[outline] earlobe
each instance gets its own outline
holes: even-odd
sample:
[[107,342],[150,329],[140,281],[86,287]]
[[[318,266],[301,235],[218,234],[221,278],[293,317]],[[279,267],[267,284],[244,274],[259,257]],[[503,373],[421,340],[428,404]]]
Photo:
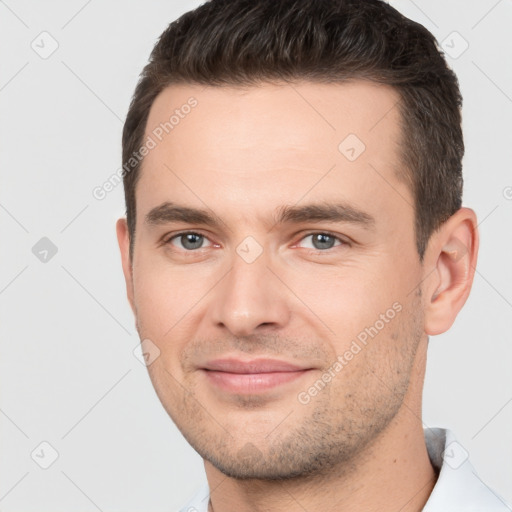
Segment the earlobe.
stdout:
[[125,218],[119,218],[116,224],[116,232],[121,255],[123,273],[125,278],[127,297],[133,312],[135,315],[134,299],[132,263],[130,257],[130,237],[127,223]]
[[449,329],[469,296],[473,280],[477,258],[479,241],[476,216],[473,210],[466,208],[461,208],[442,225],[429,244],[427,257],[433,264],[432,278],[427,281],[425,292],[425,332],[429,335],[441,334]]

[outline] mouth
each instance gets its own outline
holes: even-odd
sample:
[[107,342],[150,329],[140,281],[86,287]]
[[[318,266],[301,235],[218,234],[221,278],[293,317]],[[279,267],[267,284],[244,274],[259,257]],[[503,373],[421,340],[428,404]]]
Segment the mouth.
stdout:
[[236,359],[219,359],[207,363],[201,370],[212,385],[229,393],[242,394],[252,394],[261,393],[289,383],[298,379],[309,373],[314,368],[306,367],[301,367],[287,362],[270,359],[259,359],[247,361],[243,361]]

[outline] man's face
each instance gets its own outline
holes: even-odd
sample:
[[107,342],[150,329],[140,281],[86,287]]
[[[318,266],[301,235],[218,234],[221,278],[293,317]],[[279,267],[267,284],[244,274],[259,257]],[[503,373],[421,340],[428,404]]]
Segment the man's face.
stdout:
[[[168,413],[198,454],[228,475],[243,478],[282,478],[317,473],[341,461],[350,461],[398,416],[411,379],[419,379],[415,372],[418,343],[424,340],[421,300],[415,290],[422,272],[415,246],[413,198],[409,188],[395,177],[400,164],[400,131],[397,93],[388,87],[359,81],[340,85],[329,84],[265,85],[244,89],[178,85],[163,90],[152,107],[145,133],[158,143],[145,157],[136,192],[137,216],[133,263],[133,285],[129,280],[129,291],[141,340],[149,339],[161,353],[148,367],[155,390]],[[178,110],[181,115],[170,132],[159,141],[152,132]],[[203,215],[185,215],[183,208],[201,210]],[[192,96],[198,103],[192,108],[182,108]]]

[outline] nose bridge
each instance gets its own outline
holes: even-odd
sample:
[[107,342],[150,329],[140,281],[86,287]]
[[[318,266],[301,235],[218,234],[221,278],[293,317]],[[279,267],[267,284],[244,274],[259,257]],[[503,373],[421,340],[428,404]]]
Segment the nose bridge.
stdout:
[[211,320],[219,327],[225,327],[237,336],[247,336],[260,326],[276,328],[285,324],[289,318],[289,309],[284,287],[268,268],[272,261],[269,253],[251,237],[247,237],[236,248],[231,256],[231,268],[215,291],[213,299]]

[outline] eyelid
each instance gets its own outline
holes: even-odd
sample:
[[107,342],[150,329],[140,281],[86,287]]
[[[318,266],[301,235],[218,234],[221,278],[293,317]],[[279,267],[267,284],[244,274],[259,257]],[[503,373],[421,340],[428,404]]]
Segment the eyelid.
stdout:
[[[321,234],[327,235],[335,239],[340,242],[340,246],[341,245],[350,245],[350,241],[345,237],[339,235],[328,230],[315,230],[302,234],[298,241],[294,246],[308,237],[312,235]],[[330,249],[327,249],[320,252],[325,252]],[[332,247],[339,247],[339,245]]]
[[[341,243],[325,250],[309,249],[318,252],[327,252],[337,247],[344,245],[350,245],[350,242],[346,238],[327,230],[314,230],[302,234],[298,241],[293,244],[293,247],[297,246],[301,241],[310,236],[318,234],[325,234],[335,239]],[[171,241],[184,235],[191,234],[195,234],[201,236],[212,244],[209,247],[216,245],[207,235],[198,230],[185,230],[179,232],[164,236],[162,240],[162,245],[171,244]],[[196,252],[207,247],[202,247],[198,249],[185,251],[188,252]]]
[[[171,241],[184,235],[193,234],[198,235],[202,237],[210,242],[211,246],[216,244],[206,235],[199,230],[185,230],[179,232],[173,233],[169,235],[165,235],[162,239],[161,245],[172,245]],[[184,250],[187,252],[196,252],[207,247],[203,247],[193,250]]]

